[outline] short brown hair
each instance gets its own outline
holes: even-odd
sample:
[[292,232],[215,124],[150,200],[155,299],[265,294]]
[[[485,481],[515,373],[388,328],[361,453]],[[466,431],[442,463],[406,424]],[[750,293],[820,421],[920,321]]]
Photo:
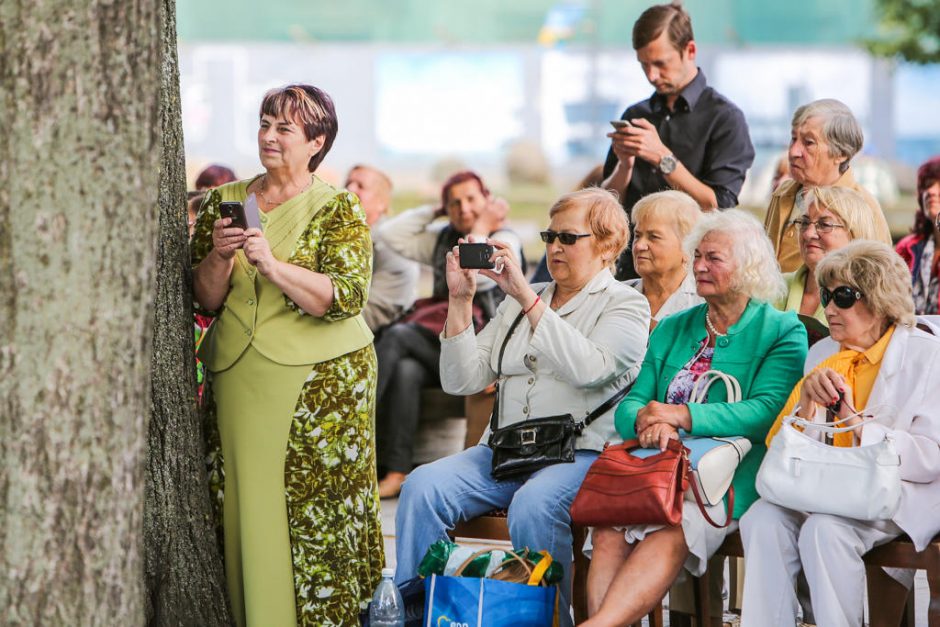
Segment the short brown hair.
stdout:
[[634,50],[640,50],[661,36],[664,32],[668,32],[668,39],[681,54],[694,38],[690,17],[679,2],[652,6],[645,10],[634,24],[632,38]]
[[582,208],[587,209],[587,221],[597,243],[597,249],[602,253],[612,253],[609,261],[612,267],[630,242],[630,227],[625,213],[617,197],[608,190],[597,187],[590,187],[585,189],[565,194],[552,206],[549,212],[550,218],[567,210]]
[[259,117],[264,115],[279,116],[295,119],[302,128],[308,142],[322,136],[324,140],[322,147],[308,162],[308,171],[313,172],[322,162],[332,146],[338,131],[338,121],[332,100],[326,92],[314,86],[303,84],[293,84],[285,87],[272,89],[266,93],[261,104]]

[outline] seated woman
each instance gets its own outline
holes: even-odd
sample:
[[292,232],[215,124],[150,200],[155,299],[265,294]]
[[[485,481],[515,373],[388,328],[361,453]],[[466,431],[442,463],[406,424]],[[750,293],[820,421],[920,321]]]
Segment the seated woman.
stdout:
[[[914,328],[914,308],[909,286],[910,276],[902,260],[885,244],[858,240],[824,258],[817,266],[816,276],[832,335],[812,347],[806,362],[809,372],[794,389],[767,438],[768,444],[778,431],[783,418],[795,411],[803,418],[815,418],[818,408],[831,405],[841,391],[845,396],[837,418],[849,418],[857,410],[872,407],[878,421],[857,426],[856,432],[835,435],[834,446],[852,446],[854,437],[863,445],[891,436],[899,453],[902,488],[901,506],[892,521],[865,521],[824,514],[793,511],[759,499],[740,522],[746,561],[742,626],[793,626],[798,608],[793,583],[801,566],[808,581],[817,625],[862,625],[866,574],[862,556],[874,547],[907,532],[920,551],[940,529],[940,517],[927,514],[940,508],[940,363],[940,339]],[[861,419],[856,417],[848,422],[856,425]],[[877,408],[890,408],[885,414]]]
[[689,270],[689,258],[681,246],[702,214],[697,202],[684,192],[670,190],[647,195],[635,204],[631,213],[633,224],[633,243],[632,252],[635,268],[640,278],[627,280],[627,284],[641,292],[649,302],[652,316],[651,330],[666,316],[701,303],[702,299],[696,292],[694,276]]
[[915,313],[925,315],[940,315],[940,157],[934,157],[920,166],[917,176],[917,188],[918,210],[911,233],[900,240],[897,245],[896,250],[907,263],[912,275],[912,284]]
[[[505,243],[489,240],[497,248],[494,259],[503,265],[502,273],[461,269],[456,250],[447,256],[449,312],[442,338],[440,378],[445,392],[462,395],[475,393],[496,381],[501,349],[505,345],[496,414],[498,428],[528,420],[568,413],[579,419],[596,409],[634,379],[646,349],[650,310],[642,295],[613,279],[612,266],[629,241],[629,227],[619,202],[611,193],[595,188],[566,194],[551,208],[549,229],[542,232],[553,281],[544,287],[530,287],[512,250]],[[552,465],[516,479],[495,480],[491,475],[492,451],[487,445],[488,431],[479,445],[414,470],[404,482],[396,516],[398,582],[414,577],[417,565],[431,543],[443,538],[458,523],[506,507],[512,544],[547,551],[565,566],[565,579],[561,584],[563,624],[570,624],[569,605],[572,553],[569,507],[587,470],[607,442],[616,438],[612,409],[590,424],[577,439],[575,462]],[[507,296],[494,317],[477,336],[474,332],[471,307],[479,273],[497,282]],[[518,317],[520,321],[510,336],[507,331]]]
[[[737,520],[757,497],[754,485],[756,472],[765,451],[762,438],[801,372],[807,349],[805,330],[792,312],[779,312],[767,302],[778,297],[784,288],[771,244],[759,222],[745,211],[731,210],[703,215],[687,240],[698,293],[705,303],[665,318],[655,329],[636,385],[616,410],[616,427],[623,439],[638,438],[642,446],[665,448],[668,438],[677,438],[679,429],[696,436],[746,436],[754,446],[738,468],[733,481],[735,496],[732,517]],[[708,524],[696,506],[684,507],[682,526],[634,525],[623,528],[595,528],[592,535],[593,553],[588,579],[589,626],[633,624],[661,601],[683,565],[694,575],[701,575],[710,557],[736,522],[721,530]],[[713,387],[707,404],[687,403],[695,378],[711,368],[737,378],[742,392],[741,403],[728,404],[723,386]],[[708,509],[709,516],[720,524],[726,521],[723,503]]]
[[791,310],[817,319],[825,324],[826,320],[815,277],[816,264],[829,252],[840,249],[855,239],[877,240],[879,232],[874,220],[872,211],[864,196],[847,187],[818,187],[806,189],[800,204],[804,207],[802,215],[793,221],[799,232],[799,247],[802,264],[796,271],[783,274],[788,290],[786,297],[779,300],[775,306],[782,311]]

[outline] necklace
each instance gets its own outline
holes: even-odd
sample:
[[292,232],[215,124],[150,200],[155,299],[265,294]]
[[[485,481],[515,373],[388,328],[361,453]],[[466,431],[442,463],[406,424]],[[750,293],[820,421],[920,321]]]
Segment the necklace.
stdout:
[[[273,202],[266,198],[264,191],[266,186],[267,174],[263,175],[261,184],[259,188],[258,192],[261,198],[265,203],[271,207],[275,207],[287,201]],[[313,181],[312,176],[310,181],[298,194],[298,195],[303,193],[309,189]]]
[[716,337],[722,337],[728,335],[725,333],[719,333],[711,321],[708,308],[706,308],[705,319],[708,330]]

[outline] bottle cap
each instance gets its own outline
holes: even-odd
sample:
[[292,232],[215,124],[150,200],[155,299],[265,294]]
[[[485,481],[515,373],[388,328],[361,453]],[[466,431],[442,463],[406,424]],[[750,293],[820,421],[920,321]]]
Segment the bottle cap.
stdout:
[[391,568],[383,568],[381,572],[381,576],[384,578],[393,578],[395,573],[395,569]]

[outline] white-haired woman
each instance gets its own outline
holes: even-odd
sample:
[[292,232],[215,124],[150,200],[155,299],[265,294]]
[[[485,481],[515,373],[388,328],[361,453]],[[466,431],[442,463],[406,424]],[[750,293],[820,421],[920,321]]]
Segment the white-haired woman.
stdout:
[[[862,626],[866,570],[862,558],[867,551],[906,532],[921,551],[940,528],[940,504],[940,338],[916,329],[909,273],[902,259],[886,244],[859,240],[825,257],[818,265],[816,275],[832,335],[814,345],[806,360],[807,375],[796,385],[767,438],[768,445],[779,430],[782,419],[793,412],[806,419],[817,420],[817,409],[833,406],[840,393],[844,396],[837,417],[856,427],[855,432],[834,435],[835,447],[872,444],[887,436],[893,438],[900,460],[902,491],[900,507],[892,520],[866,521],[825,514],[798,512],[759,499],[741,522],[746,564],[742,624],[750,626],[793,626],[798,605],[793,583],[801,567],[807,576],[815,619],[818,625]],[[870,407],[877,421],[862,425],[854,413]]]
[[788,153],[791,180],[783,182],[774,190],[765,218],[765,225],[783,272],[795,271],[801,263],[799,252],[799,231],[791,222],[799,216],[798,199],[805,189],[814,186],[830,186],[851,188],[864,196],[875,222],[880,241],[890,241],[890,231],[878,201],[854,180],[849,161],[862,149],[864,139],[861,126],[849,108],[843,103],[834,99],[822,99],[797,107],[791,122],[791,137]]
[[651,331],[662,318],[701,303],[702,299],[696,292],[694,276],[689,270],[689,258],[683,247],[683,241],[689,234],[701,215],[700,207],[692,197],[682,191],[668,190],[647,195],[635,204],[630,214],[634,225],[632,253],[635,269],[641,278],[628,280],[627,284],[641,292],[649,302],[652,316]]
[[[841,248],[856,239],[877,240],[883,236],[875,221],[873,213],[864,196],[848,187],[820,187],[806,189],[801,198],[803,208],[802,215],[791,223],[799,230],[799,247],[802,264],[796,271],[783,274],[787,287],[787,295],[776,303],[777,309],[792,310],[804,315],[814,317],[825,324],[826,320],[815,276],[816,266],[825,255]],[[892,244],[888,237],[883,243]]]
[[[651,336],[648,351],[635,385],[616,411],[615,425],[623,439],[638,438],[642,446],[665,448],[668,438],[678,438],[680,429],[692,435],[749,437],[754,446],[735,473],[733,518],[737,520],[757,497],[754,485],[757,469],[766,450],[763,444],[765,434],[801,373],[807,348],[805,331],[794,313],[778,311],[767,302],[778,298],[785,288],[770,243],[757,219],[742,211],[732,210],[703,215],[687,240],[697,288],[705,303],[663,319]],[[700,575],[729,530],[736,528],[735,521],[722,530],[709,525],[696,507],[685,507],[681,527],[639,525],[594,529],[592,561],[588,576],[589,625],[633,624],[659,603],[684,564],[693,575]],[[741,385],[742,402],[727,404],[724,386],[714,386],[706,403],[688,403],[691,388],[698,376],[711,368],[734,376]],[[709,509],[711,519],[725,522],[723,503]]]

